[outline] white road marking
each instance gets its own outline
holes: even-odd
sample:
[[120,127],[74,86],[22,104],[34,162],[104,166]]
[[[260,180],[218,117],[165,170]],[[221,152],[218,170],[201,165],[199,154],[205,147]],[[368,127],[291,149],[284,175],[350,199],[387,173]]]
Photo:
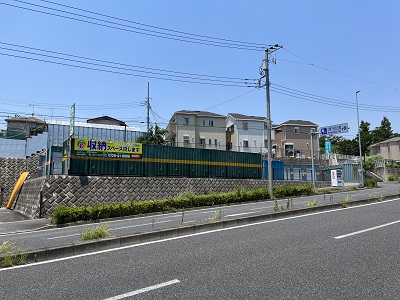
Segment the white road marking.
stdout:
[[[112,231],[116,230],[125,229],[136,227],[146,226],[153,225],[153,223],[144,223],[146,224],[142,224],[127,226],[123,227],[111,228],[108,230]],[[48,240],[59,239],[76,236],[82,235],[79,233],[76,234],[73,234],[61,236],[59,236],[47,238]],[[171,220],[166,220],[168,221],[155,222],[154,225],[158,224],[163,223],[171,222]],[[94,225],[90,227],[95,227],[95,225]]]
[[48,240],[59,239],[65,238],[68,237],[77,236],[81,235],[79,232],[78,234],[74,234],[61,236],[53,237],[48,238]]
[[238,216],[252,214],[255,212],[249,212],[247,213],[240,213],[236,214],[226,215],[223,217],[229,217]]
[[336,239],[340,239],[348,237],[359,234],[374,230],[378,229],[392,225],[399,223],[400,223],[400,220],[392,222],[385,224],[384,224],[377,226],[373,227],[358,231],[343,235],[334,237]]
[[[344,210],[343,208],[330,210],[302,215],[301,215],[284,218],[269,220],[253,223],[242,225],[219,229],[201,232],[180,236],[158,240],[146,242],[109,249],[93,252],[54,259],[45,261],[37,262],[25,265],[20,265],[12,267],[6,268],[0,268],[0,272],[4,272],[8,270],[23,268],[34,267],[34,266],[43,265],[55,262],[64,261],[84,257],[100,254],[139,247],[147,245],[156,244],[174,240],[176,240],[209,234],[231,230],[261,225],[269,223],[273,223],[283,221],[297,219],[317,215],[332,213]],[[379,205],[389,203],[395,201],[399,201],[400,198],[390,200],[386,200],[383,202],[379,202],[362,205],[351,207],[346,208],[345,210],[359,209],[365,207],[375,205]]]
[[141,289],[127,293],[119,295],[105,299],[103,300],[116,300],[125,298],[129,297],[143,293],[157,289],[168,286],[174,284],[179,283],[180,281],[176,279],[174,280],[151,286]]
[[110,228],[110,230],[114,230],[125,229],[129,228],[145,226],[152,225],[156,225],[162,223],[167,223],[173,221],[171,220],[167,220],[165,221],[156,221],[153,223],[147,223],[135,225],[120,227],[114,228]]

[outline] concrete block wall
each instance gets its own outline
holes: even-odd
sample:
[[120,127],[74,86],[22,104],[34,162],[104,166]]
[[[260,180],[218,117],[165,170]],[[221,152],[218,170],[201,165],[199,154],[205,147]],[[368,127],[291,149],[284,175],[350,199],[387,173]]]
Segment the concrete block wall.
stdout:
[[[57,205],[74,206],[124,202],[152,200],[172,198],[178,196],[181,192],[190,191],[197,195],[233,191],[237,188],[242,188],[251,189],[257,187],[264,187],[268,184],[266,180],[246,179],[225,179],[203,178],[183,178],[161,177],[107,177],[85,176],[74,176],[48,176],[26,181],[21,190],[15,206],[15,210],[32,218],[37,218],[42,217],[52,212]],[[274,181],[274,186],[287,185],[297,185],[304,184],[304,182],[286,181]],[[329,186],[330,182],[318,182],[318,186],[323,187]]]

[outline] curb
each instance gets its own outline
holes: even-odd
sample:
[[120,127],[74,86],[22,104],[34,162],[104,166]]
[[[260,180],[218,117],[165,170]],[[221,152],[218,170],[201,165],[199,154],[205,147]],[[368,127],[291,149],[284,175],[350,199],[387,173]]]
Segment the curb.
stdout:
[[[343,208],[341,202],[312,207],[286,210],[281,212],[270,213],[211,222],[202,224],[188,225],[180,227],[167,229],[125,236],[110,237],[98,240],[85,241],[79,242],[66,246],[40,249],[33,251],[26,251],[18,255],[27,255],[27,262],[39,262],[71,256],[86,254],[93,252],[105,250],[159,240],[203,232],[211,230],[215,230],[275,219],[292,216],[303,215],[317,212],[321,212],[341,208]],[[374,203],[399,198],[399,195],[390,195],[388,196],[378,197],[367,199],[350,201],[346,203],[349,206],[356,206],[369,203]]]

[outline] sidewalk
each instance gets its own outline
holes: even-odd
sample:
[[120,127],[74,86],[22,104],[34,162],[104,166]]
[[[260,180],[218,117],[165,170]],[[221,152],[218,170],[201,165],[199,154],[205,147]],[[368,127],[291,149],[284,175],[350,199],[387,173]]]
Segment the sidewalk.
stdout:
[[15,233],[31,231],[37,230],[45,227],[50,225],[51,219],[29,219],[21,214],[12,210],[5,208],[0,208],[0,235]]

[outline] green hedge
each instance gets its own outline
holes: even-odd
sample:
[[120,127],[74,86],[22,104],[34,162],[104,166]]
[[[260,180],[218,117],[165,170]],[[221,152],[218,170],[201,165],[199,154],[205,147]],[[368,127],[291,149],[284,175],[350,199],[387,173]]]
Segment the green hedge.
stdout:
[[[180,210],[192,207],[208,206],[250,201],[265,199],[270,199],[268,188],[259,188],[251,190],[239,189],[235,191],[226,193],[202,195],[197,196],[190,192],[182,193],[179,197],[165,200],[153,200],[137,202],[131,201],[128,203],[114,203],[99,205],[74,207],[60,206],[56,207],[50,216],[53,218],[53,222],[57,224],[63,224],[73,222],[94,220],[98,219],[119,217],[158,212]],[[311,185],[305,185],[303,186],[281,186],[274,189],[274,193],[275,197],[280,198],[313,194],[313,189]]]

